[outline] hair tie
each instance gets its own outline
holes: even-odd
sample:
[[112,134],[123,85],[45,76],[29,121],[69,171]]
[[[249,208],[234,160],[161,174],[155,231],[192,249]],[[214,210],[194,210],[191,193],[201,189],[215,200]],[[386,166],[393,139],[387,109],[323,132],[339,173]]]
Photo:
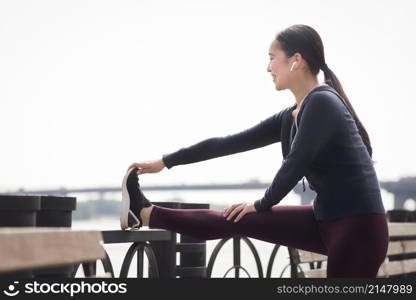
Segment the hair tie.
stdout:
[[321,68],[324,72],[328,70],[329,69],[326,63],[324,63],[321,67]]

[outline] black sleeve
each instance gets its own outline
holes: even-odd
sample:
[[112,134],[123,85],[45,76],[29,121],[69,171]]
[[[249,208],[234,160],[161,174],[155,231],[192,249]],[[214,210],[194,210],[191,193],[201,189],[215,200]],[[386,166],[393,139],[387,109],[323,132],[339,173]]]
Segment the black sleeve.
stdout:
[[343,103],[330,93],[323,91],[311,93],[309,99],[305,99],[302,105],[303,112],[299,111],[298,120],[298,130],[294,138],[291,150],[262,198],[255,201],[254,204],[257,212],[271,210],[271,207],[281,201],[296,185],[301,178],[305,176],[312,163],[317,156],[341,127],[344,111]]
[[170,154],[164,154],[162,158],[165,165],[168,169],[176,165],[180,165],[193,163],[232,154],[249,150],[265,146],[282,140],[280,135],[283,110],[281,111],[271,116],[252,127],[241,132],[226,136],[209,138],[190,146],[182,148]]

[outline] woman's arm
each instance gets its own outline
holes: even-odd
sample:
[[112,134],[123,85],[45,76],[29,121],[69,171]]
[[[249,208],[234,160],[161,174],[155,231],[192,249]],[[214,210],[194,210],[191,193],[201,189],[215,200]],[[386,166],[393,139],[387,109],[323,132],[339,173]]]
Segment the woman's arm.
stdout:
[[308,100],[304,99],[302,115],[299,115],[300,118],[298,131],[293,141],[292,147],[288,155],[261,199],[255,201],[254,205],[257,211],[263,211],[270,210],[272,206],[276,204],[293,189],[301,178],[305,176],[312,163],[317,156],[324,148],[330,140],[343,127],[343,116],[345,108],[341,102],[336,96],[324,91],[311,93]]
[[238,133],[221,137],[215,137],[207,139],[190,146],[182,148],[175,152],[168,154],[164,154],[162,159],[166,167],[169,169],[174,166],[188,164],[223,156],[250,150],[268,145],[282,140],[280,134],[281,128],[282,116],[285,109],[271,116],[252,127]]

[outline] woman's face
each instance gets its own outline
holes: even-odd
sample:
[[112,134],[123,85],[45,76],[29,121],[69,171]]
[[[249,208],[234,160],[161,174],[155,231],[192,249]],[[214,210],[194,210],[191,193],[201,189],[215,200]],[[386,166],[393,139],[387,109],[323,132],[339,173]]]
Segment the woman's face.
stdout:
[[[283,90],[289,88],[290,84],[293,80],[292,76],[294,72],[290,72],[290,69],[294,61],[296,61],[294,56],[288,58],[284,52],[279,46],[278,40],[273,40],[270,46],[269,51],[270,60],[267,69],[267,71],[271,73],[273,81],[277,90]],[[294,69],[297,68],[295,64]]]

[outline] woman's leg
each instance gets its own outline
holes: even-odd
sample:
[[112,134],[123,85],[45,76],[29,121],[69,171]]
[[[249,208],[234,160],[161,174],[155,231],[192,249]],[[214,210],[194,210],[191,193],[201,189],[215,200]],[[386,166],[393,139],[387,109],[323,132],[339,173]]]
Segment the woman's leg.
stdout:
[[382,263],[386,257],[389,240],[389,236],[387,220],[387,216],[383,214],[368,214],[344,217],[334,220],[329,220],[319,221],[322,238],[328,250],[327,277],[366,277],[375,278]]
[[327,251],[323,243],[319,230],[319,225],[315,219],[313,213],[313,209],[311,205],[274,205],[271,212],[250,213],[246,214],[235,224],[233,220],[227,221],[221,210],[203,209],[173,209],[154,205],[149,218],[149,228],[156,228],[169,230],[198,239],[204,240],[219,239],[229,237],[244,236],[282,245],[324,254],[326,255]]

